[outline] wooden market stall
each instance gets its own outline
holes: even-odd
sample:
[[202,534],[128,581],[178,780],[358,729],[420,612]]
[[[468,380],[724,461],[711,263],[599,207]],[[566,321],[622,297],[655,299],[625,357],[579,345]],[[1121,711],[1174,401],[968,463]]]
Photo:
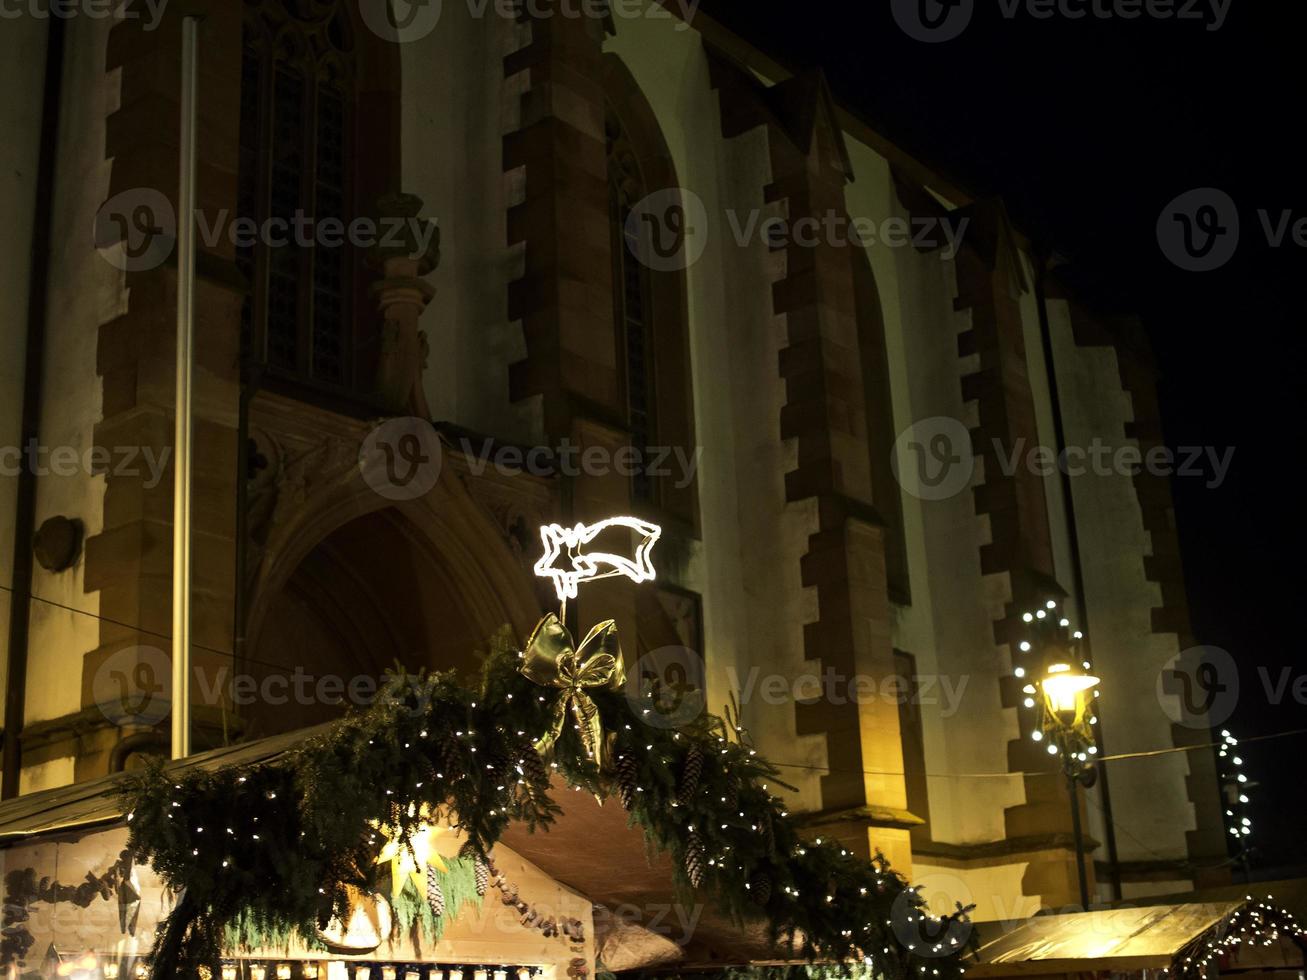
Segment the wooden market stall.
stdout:
[[1116,908],[1083,913],[1036,916],[979,949],[979,963],[967,967],[968,978],[1001,978],[1137,977],[1147,980],[1194,980],[1222,976],[1299,978],[1304,964],[1305,936],[1291,914],[1271,904],[1250,900]]
[[[128,832],[116,790],[121,777],[109,777],[54,790],[34,793],[0,805],[0,879],[4,884],[4,918],[0,936],[7,978],[66,976],[94,980],[144,976],[158,927],[175,903],[149,865],[135,864],[126,851]],[[495,852],[495,874],[482,901],[453,909],[439,942],[421,949],[405,932],[391,933],[386,903],[362,903],[354,920],[324,931],[331,951],[310,950],[295,942],[240,953],[223,962],[232,976],[247,980],[320,977],[324,980],[427,980],[431,970],[452,980],[556,980],[593,974],[595,954],[592,902],[502,844]],[[247,765],[272,758],[313,732],[305,732],[193,756],[179,768]],[[451,862],[458,856],[459,838],[452,832],[433,841],[434,849]]]

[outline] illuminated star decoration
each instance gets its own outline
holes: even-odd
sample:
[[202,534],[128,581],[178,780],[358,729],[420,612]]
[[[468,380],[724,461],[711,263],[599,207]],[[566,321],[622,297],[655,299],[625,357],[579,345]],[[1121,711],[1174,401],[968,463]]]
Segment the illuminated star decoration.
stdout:
[[426,893],[426,871],[429,866],[447,874],[448,867],[433,845],[436,837],[451,831],[424,821],[406,842],[394,828],[383,826],[378,829],[388,838],[376,862],[379,865],[389,863],[391,867],[392,883],[392,898],[397,900],[402,892],[406,883],[411,880],[415,884],[420,896]]
[[[555,524],[543,526],[541,532],[545,553],[533,568],[537,576],[552,578],[560,602],[577,597],[579,583],[622,575],[637,583],[654,580],[655,574],[650,555],[662,532],[659,526],[631,517],[609,518],[594,525],[577,524],[572,529]],[[604,552],[584,553],[582,549],[604,531],[615,527],[626,527],[641,537],[633,558]],[[556,567],[565,552],[571,567]]]

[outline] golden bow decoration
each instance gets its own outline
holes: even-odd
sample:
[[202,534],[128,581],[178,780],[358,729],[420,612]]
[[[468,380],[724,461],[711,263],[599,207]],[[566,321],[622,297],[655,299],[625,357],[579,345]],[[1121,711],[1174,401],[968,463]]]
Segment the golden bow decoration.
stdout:
[[605,739],[599,711],[587,689],[621,690],[626,678],[616,624],[611,620],[595,625],[577,650],[572,636],[556,615],[550,614],[540,621],[527,644],[520,672],[538,685],[558,688],[562,692],[555,702],[549,731],[537,741],[535,748],[544,757],[548,758],[563,733],[570,711],[587,753],[602,770],[604,766]]

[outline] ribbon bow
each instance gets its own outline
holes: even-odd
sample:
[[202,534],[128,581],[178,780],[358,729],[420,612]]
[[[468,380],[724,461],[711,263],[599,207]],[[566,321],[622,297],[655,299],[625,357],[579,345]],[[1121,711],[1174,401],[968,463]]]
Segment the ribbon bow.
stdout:
[[563,732],[570,711],[587,753],[602,770],[605,741],[599,710],[586,689],[620,690],[625,683],[626,677],[616,625],[611,619],[592,628],[578,650],[574,646],[573,637],[556,615],[550,614],[540,621],[527,644],[520,672],[538,685],[557,688],[562,692],[555,702],[549,731],[537,741],[535,748],[544,758],[550,755]]

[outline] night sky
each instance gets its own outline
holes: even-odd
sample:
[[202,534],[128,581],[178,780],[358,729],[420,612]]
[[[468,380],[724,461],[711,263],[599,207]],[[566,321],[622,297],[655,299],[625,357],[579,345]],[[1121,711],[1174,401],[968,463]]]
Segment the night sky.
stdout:
[[[1218,30],[1211,0],[1187,8],[1203,19],[1032,18],[1026,10],[1005,16],[1015,0],[975,0],[972,21],[954,40],[927,44],[908,36],[891,15],[890,0],[804,4],[774,0],[703,0],[702,10],[792,67],[822,67],[838,99],[900,145],[979,195],[1000,194],[1021,230],[1070,257],[1110,304],[1142,313],[1158,359],[1167,444],[1236,449],[1229,477],[1217,490],[1198,479],[1176,479],[1174,491],[1197,641],[1228,649],[1240,666],[1239,705],[1225,727],[1241,738],[1307,728],[1307,710],[1288,690],[1277,706],[1265,684],[1307,675],[1298,623],[1303,607],[1300,502],[1307,467],[1301,443],[1302,333],[1307,252],[1287,233],[1281,246],[1270,245],[1263,223],[1307,219],[1300,110],[1307,4],[1230,0]],[[1246,773],[1260,785],[1253,795],[1255,864],[1265,877],[1307,873],[1307,846],[1302,841],[1306,736],[1243,745]],[[1186,272],[1170,262],[1158,244],[1157,223],[1170,201],[1195,188],[1217,188],[1237,206],[1241,232],[1235,257],[1215,271]],[[1071,0],[1075,8],[1091,9],[1090,0]]]

